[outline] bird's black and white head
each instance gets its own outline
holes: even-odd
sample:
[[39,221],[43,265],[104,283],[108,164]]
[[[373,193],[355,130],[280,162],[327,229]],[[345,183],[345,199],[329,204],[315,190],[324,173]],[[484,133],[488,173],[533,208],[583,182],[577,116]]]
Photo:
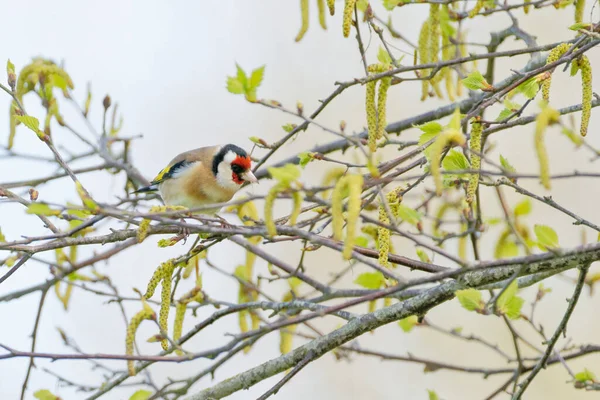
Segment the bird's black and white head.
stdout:
[[216,178],[218,184],[225,188],[237,190],[245,182],[256,183],[257,179],[251,171],[251,160],[246,151],[239,147],[232,144],[229,144],[222,147],[215,155],[213,160],[212,171]]

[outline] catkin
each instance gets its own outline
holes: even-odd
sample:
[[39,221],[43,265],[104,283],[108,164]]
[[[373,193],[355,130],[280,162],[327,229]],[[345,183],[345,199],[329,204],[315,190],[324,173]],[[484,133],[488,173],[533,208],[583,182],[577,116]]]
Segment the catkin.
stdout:
[[575,19],[575,23],[580,23],[583,21],[583,17],[585,9],[585,0],[575,0],[575,13],[574,15]]
[[[165,332],[167,332],[168,326],[168,317],[170,309],[171,302],[171,298],[172,274],[174,270],[174,264],[171,262],[166,264],[165,269],[163,273],[163,277],[161,287],[161,303],[159,313],[159,325],[161,329]],[[164,351],[169,348],[169,341],[164,337],[161,341],[161,345]]]
[[264,218],[265,226],[267,230],[269,236],[275,236],[277,233],[276,226],[273,217],[273,209],[275,200],[280,190],[280,186],[277,184],[271,188],[265,197],[265,205]]
[[[186,307],[187,303],[179,301],[176,306],[176,311],[173,329],[173,340],[176,342],[181,338],[184,318],[185,316]],[[182,355],[182,351],[178,349],[175,350],[177,355]]]
[[352,16],[356,2],[358,0],[345,0],[345,5],[343,13],[343,37],[348,37],[349,36],[352,24]]
[[481,147],[482,125],[479,119],[474,119],[472,122],[472,126],[470,142],[471,169],[478,172],[470,174],[467,190],[467,195],[466,199],[467,203],[472,204],[474,200],[479,182],[479,171],[481,160],[480,154],[481,152]]
[[292,193],[293,205],[293,209],[289,219],[290,223],[291,226],[295,225],[299,216],[301,212],[302,200],[303,202],[302,195],[298,192],[294,192]]
[[303,37],[307,31],[309,26],[309,7],[308,0],[300,0],[301,14],[301,27],[295,39],[296,42],[299,42]]
[[592,70],[588,56],[582,55],[577,61],[580,71],[581,69],[582,85],[582,111],[580,132],[581,136],[586,136],[590,120],[593,97],[592,84]]
[[325,0],[317,0],[318,9],[319,21],[320,24],[323,29],[327,29],[326,23],[325,4]]
[[391,77],[386,77],[381,79],[381,83],[379,84],[377,100],[377,122],[376,139],[380,139],[385,136],[385,128],[387,124],[386,118],[387,118],[386,112],[387,102],[387,93],[389,88],[391,84]]
[[339,179],[333,190],[331,201],[332,205],[331,208],[332,222],[333,238],[336,240],[342,240],[344,219],[343,214],[343,192],[346,185],[346,180],[344,176],[343,178]]
[[329,9],[330,15],[332,15],[333,16],[335,12],[335,0],[327,0],[327,5]]
[[[145,303],[143,309],[134,315],[128,325],[126,333],[126,355],[133,355],[133,351],[135,336],[136,331],[143,320],[151,319],[155,319],[156,317],[152,309]],[[127,364],[129,376],[135,376],[136,372],[133,360],[128,360]]]
[[343,258],[347,260],[351,258],[356,234],[356,228],[360,214],[362,201],[361,196],[363,184],[363,179],[362,175],[351,175],[347,177],[347,183],[349,191],[347,219],[346,234],[343,251]]
[[[430,48],[430,21],[428,18],[423,24],[420,31],[418,42],[418,48],[419,62],[422,64],[426,64],[431,61]],[[426,100],[429,94],[429,81],[424,78],[421,82],[422,88],[422,92],[421,101]],[[430,73],[430,69],[421,70],[421,77],[426,76]]]
[[483,7],[485,3],[485,0],[477,0],[476,4],[472,10],[470,10],[469,15],[468,13],[469,18],[473,18],[480,12]]
[[377,131],[377,115],[375,99],[376,89],[376,81],[369,81],[366,85],[366,99],[365,104],[366,108],[367,120],[368,142],[370,151],[376,151]]
[[558,122],[560,115],[558,111],[546,105],[539,114],[536,119],[535,136],[535,147],[540,167],[540,177],[542,185],[547,189],[551,188],[549,173],[549,162],[547,153],[544,142],[544,132],[549,125],[553,123]]
[[[553,63],[560,59],[570,48],[573,45],[565,43],[562,43],[551,50],[548,56],[546,61],[546,65]],[[552,77],[551,78],[551,74],[548,78],[543,81],[541,85],[543,101],[544,99],[547,103],[549,101],[550,89]]]

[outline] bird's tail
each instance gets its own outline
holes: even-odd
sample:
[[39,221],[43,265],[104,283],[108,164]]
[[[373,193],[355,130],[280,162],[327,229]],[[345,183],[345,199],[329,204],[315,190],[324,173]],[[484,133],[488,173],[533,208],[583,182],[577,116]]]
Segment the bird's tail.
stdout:
[[135,194],[142,193],[153,192],[158,190],[158,185],[156,184],[151,184],[151,185],[143,187],[133,192]]

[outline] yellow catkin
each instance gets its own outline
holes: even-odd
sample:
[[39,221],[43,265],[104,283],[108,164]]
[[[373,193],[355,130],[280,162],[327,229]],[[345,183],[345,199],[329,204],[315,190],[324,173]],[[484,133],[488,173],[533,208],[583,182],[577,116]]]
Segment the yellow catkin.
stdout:
[[439,134],[435,141],[431,146],[431,158],[430,171],[433,177],[436,188],[436,195],[439,196],[442,194],[442,178],[440,168],[440,162],[442,153],[445,147],[450,144],[450,145],[454,144],[463,145],[466,141],[465,136],[459,131],[455,129],[449,129]]
[[580,132],[581,136],[586,136],[589,124],[591,113],[593,97],[592,84],[592,70],[588,56],[582,55],[577,61],[578,66],[581,71],[582,81],[582,111]]
[[301,208],[303,199],[301,194],[298,192],[294,192],[292,193],[293,205],[293,209],[289,219],[290,223],[291,226],[295,225],[299,216],[301,212]]
[[150,219],[144,219],[140,222],[138,230],[136,235],[138,243],[139,243],[143,242],[148,235],[148,233],[151,221]]
[[344,38],[349,36],[352,24],[352,15],[354,11],[355,4],[357,0],[345,0],[345,5],[343,13],[343,34]]
[[[429,30],[430,30],[429,37],[429,45],[430,63],[436,63],[439,61],[440,40],[441,35],[440,20],[440,8],[438,3],[430,3]],[[441,98],[442,94],[439,86],[442,76],[439,71],[435,76],[430,79],[430,83],[437,97]]]
[[[454,82],[452,78],[452,68],[448,67],[444,67],[439,73],[442,78],[444,78],[445,82],[446,89],[448,96],[449,101],[455,101],[455,93]],[[450,61],[453,57],[453,53],[454,45],[451,44],[450,37],[442,31],[442,61]],[[449,7],[445,4],[444,7],[446,9]]]
[[343,193],[346,186],[346,181],[345,177],[341,177],[343,178],[339,179],[333,190],[331,201],[332,205],[331,208],[332,222],[333,238],[337,240],[341,240],[343,235],[343,227],[344,223],[343,210]]
[[[421,64],[425,64],[429,63],[431,59],[430,50],[430,21],[428,18],[423,24],[420,31],[418,42],[418,49],[419,61]],[[421,101],[426,100],[429,94],[429,83],[426,79],[421,81],[422,88],[422,92]],[[421,77],[426,76],[430,73],[430,69],[425,69],[420,71]]]
[[392,301],[393,299],[389,297],[385,297],[387,298],[384,298],[384,307],[388,307],[392,305]]
[[[172,283],[171,279],[174,268],[174,264],[172,262],[166,263],[161,286],[161,302],[159,314],[159,325],[164,332],[167,332],[168,326],[168,318],[170,309],[171,301],[171,289]],[[169,341],[165,338],[161,340],[161,345],[164,351],[169,348]]]
[[269,236],[275,236],[277,233],[276,226],[273,217],[273,209],[275,200],[280,190],[279,185],[274,185],[265,197],[264,220],[267,231]]
[[296,330],[297,325],[290,325],[280,330],[280,350],[281,354],[286,354],[292,350],[293,340],[293,336]]
[[440,228],[442,220],[447,212],[453,208],[453,205],[445,202],[445,203],[441,204],[441,205],[436,214],[435,217],[433,224],[432,231],[434,237],[439,238],[443,237],[443,232],[440,231]]
[[259,328],[260,326],[260,319],[257,313],[255,312],[250,312],[250,314],[252,325],[252,330],[255,330]]
[[585,8],[585,0],[575,0],[575,23],[580,23],[583,21],[583,17]]
[[366,84],[366,98],[365,103],[367,118],[367,122],[368,140],[369,148],[372,152],[376,150],[377,142],[377,113],[375,100],[376,88],[376,81],[371,81]]
[[372,300],[368,302],[368,312],[371,313],[375,311],[376,309],[376,300]]
[[157,286],[163,278],[165,270],[166,263],[161,263],[154,272],[147,286],[146,293],[144,294],[144,298],[147,299],[151,298],[154,294],[155,290]]
[[[472,126],[469,146],[471,151],[470,155],[471,159],[471,170],[479,171],[481,160],[480,155],[481,151],[481,147],[482,125],[479,118],[472,120]],[[467,190],[467,194],[466,199],[467,203],[472,204],[474,200],[479,182],[479,172],[470,175]]]
[[387,115],[386,111],[387,103],[387,93],[389,88],[391,84],[391,77],[386,77],[381,79],[381,83],[379,85],[377,97],[377,120],[376,139],[380,139],[386,135],[385,128],[387,124]]
[[[173,329],[173,340],[176,342],[181,338],[184,318],[185,316],[186,307],[187,303],[183,302],[178,302],[176,306],[176,311]],[[175,351],[178,356],[183,354],[181,350],[177,349]]]
[[494,252],[494,256],[496,259],[500,259],[503,257],[502,250],[509,238],[512,233],[512,229],[508,228],[502,232],[496,244]]
[[333,16],[335,12],[335,0],[327,0],[327,4],[330,14],[331,15]]
[[[328,186],[337,181],[345,174],[347,168],[340,167],[336,167],[328,170],[325,174],[321,182],[323,186]],[[327,200],[330,194],[330,190],[323,190],[322,193],[322,198]]]
[[[551,50],[548,56],[546,61],[546,65],[553,63],[560,59],[570,48],[573,45],[565,43],[562,43]],[[541,86],[543,100],[544,99],[547,103],[549,100],[551,81],[552,77],[550,75],[547,79],[543,80]]]
[[[144,302],[143,309],[134,315],[129,323],[127,327],[126,336],[126,355],[133,355],[134,341],[136,332],[139,326],[143,320],[155,319],[156,318],[155,314],[151,308]],[[127,361],[128,372],[130,376],[135,376],[136,373],[133,359]]]
[[528,14],[530,9],[530,4],[531,0],[524,0],[524,4],[525,4],[523,8],[525,14]]
[[[391,265],[388,260],[389,254],[392,248],[391,243],[391,234],[390,230],[380,225],[377,229],[377,246],[379,254],[378,261],[380,265],[390,269]],[[402,200],[402,196],[400,194],[402,188],[397,188],[385,195],[390,210],[393,216],[398,217],[398,206]],[[384,204],[380,204],[378,211],[378,218],[380,223],[384,225],[390,225],[390,220]]]
[[318,9],[319,21],[320,24],[323,29],[327,29],[326,22],[325,4],[325,0],[317,0]]
[[301,27],[295,39],[296,42],[299,42],[303,37],[307,31],[309,26],[309,7],[308,0],[300,0],[301,14]]
[[540,177],[542,185],[547,189],[551,188],[549,173],[549,163],[547,151],[546,152],[544,141],[544,133],[547,127],[552,124],[559,121],[560,113],[556,110],[546,105],[536,118],[535,137],[535,146],[540,167]]
[[471,18],[474,18],[480,12],[483,7],[485,3],[485,0],[477,0],[475,7],[471,10],[470,10],[468,15],[470,19]]
[[350,175],[346,177],[349,194],[347,209],[347,216],[346,237],[344,243],[343,254],[343,258],[347,260],[351,258],[356,234],[356,228],[360,214],[362,201],[361,196],[363,184],[363,179],[362,175]]

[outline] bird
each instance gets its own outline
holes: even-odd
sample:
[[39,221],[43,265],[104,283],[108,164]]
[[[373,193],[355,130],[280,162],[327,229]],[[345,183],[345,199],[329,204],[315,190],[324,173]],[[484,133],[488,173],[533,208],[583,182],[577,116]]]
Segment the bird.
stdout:
[[[159,192],[166,206],[182,206],[190,209],[202,207],[208,204],[223,203],[229,201],[245,182],[256,183],[257,179],[251,170],[251,159],[245,150],[233,144],[226,144],[199,148],[184,152],[173,158],[167,166],[159,172],[149,185],[139,189],[133,193]],[[214,215],[221,209],[217,207],[199,211],[205,215]]]

